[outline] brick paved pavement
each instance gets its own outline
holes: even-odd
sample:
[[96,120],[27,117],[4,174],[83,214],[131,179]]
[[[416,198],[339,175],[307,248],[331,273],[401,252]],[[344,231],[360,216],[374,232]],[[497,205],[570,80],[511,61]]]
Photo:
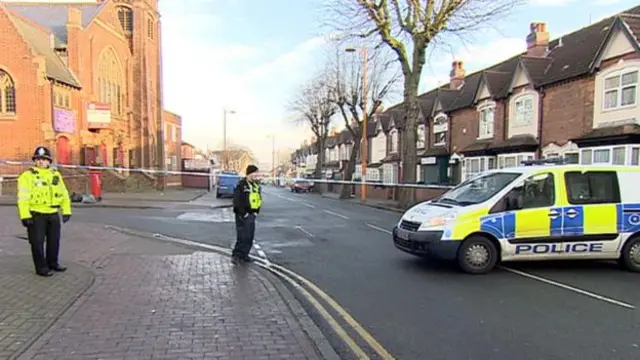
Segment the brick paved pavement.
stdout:
[[[227,258],[214,253],[202,252],[110,231],[101,226],[69,222],[64,230],[63,257],[71,270],[47,279],[33,276],[26,241],[14,238],[25,231],[9,217],[16,215],[0,207],[0,254],[4,254],[0,260],[1,287],[0,304],[2,322],[0,336],[0,359],[7,358],[9,352],[18,351],[40,333],[82,290],[95,276],[95,281],[61,317],[21,355],[18,359],[141,359],[320,359],[317,351],[273,285],[261,274],[250,266],[232,267]],[[41,309],[38,294],[52,290],[49,302],[59,307]]]

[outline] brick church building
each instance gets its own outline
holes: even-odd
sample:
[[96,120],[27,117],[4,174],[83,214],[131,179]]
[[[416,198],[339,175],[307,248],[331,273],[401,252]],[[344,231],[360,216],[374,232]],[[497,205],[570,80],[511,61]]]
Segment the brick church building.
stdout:
[[161,34],[157,0],[101,0],[94,4],[83,5],[67,4],[0,4],[0,160],[28,160],[34,148],[41,144],[50,147],[57,163],[154,168],[163,168],[172,155],[166,153],[162,96],[161,55]]

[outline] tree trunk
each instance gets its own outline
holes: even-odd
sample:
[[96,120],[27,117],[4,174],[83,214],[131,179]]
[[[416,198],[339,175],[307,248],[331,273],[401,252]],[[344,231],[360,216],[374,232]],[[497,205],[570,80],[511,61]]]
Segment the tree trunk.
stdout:
[[[356,159],[361,147],[359,141],[355,140],[353,145],[349,159],[345,168],[344,177],[344,181],[352,181],[355,170],[356,163]],[[353,184],[348,185],[343,183],[341,190],[340,199],[347,199],[351,197]]]
[[[405,101],[406,117],[403,135],[402,158],[403,167],[402,170],[402,183],[415,183],[416,175],[416,164],[417,160],[416,147],[416,134],[417,124],[420,112],[417,98],[419,73],[413,72],[405,81],[404,99]],[[415,203],[415,189],[407,187],[399,187],[399,202],[402,208],[407,208]]]
[[[325,151],[324,147],[325,143],[325,138],[318,137],[318,140],[316,144],[318,148],[318,153],[316,167],[314,173],[314,178],[317,180],[323,179],[322,169],[323,169],[325,161]],[[314,185],[314,189],[318,192],[322,192],[322,186],[327,185],[323,182],[320,187]]]

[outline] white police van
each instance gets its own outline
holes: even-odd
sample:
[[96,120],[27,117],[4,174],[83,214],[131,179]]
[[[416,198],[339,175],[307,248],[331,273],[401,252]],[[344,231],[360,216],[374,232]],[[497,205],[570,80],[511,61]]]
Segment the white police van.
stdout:
[[625,269],[640,273],[640,167],[620,166],[550,165],[550,161],[529,161],[522,167],[492,170],[464,182],[435,199],[418,204],[406,211],[392,232],[395,246],[402,251],[420,256],[431,256],[456,261],[464,272],[476,274],[489,273],[499,262],[542,260],[571,260],[590,259],[617,260]]

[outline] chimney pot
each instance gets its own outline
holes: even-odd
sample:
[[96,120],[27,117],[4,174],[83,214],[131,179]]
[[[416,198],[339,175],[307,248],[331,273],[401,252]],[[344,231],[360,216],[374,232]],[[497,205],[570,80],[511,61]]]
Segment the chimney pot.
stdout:
[[459,60],[454,60],[452,63],[452,68],[450,74],[450,89],[458,89],[463,84],[465,75],[466,73],[463,66],[463,61]]
[[526,38],[527,44],[527,56],[536,57],[542,57],[546,56],[548,50],[549,40],[549,33],[547,32],[547,28],[546,23],[542,22],[532,22],[530,25],[530,31]]

